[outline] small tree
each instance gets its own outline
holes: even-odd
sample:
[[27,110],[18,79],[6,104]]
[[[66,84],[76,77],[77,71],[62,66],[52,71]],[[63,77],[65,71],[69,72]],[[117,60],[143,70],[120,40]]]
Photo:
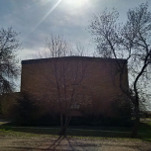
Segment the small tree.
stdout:
[[92,34],[97,45],[97,49],[99,54],[104,57],[115,58],[115,59],[119,58],[123,58],[128,61],[129,69],[130,85],[130,89],[128,90],[125,89],[124,85],[122,85],[122,77],[124,66],[121,66],[117,60],[118,71],[121,75],[119,79],[120,81],[120,86],[125,95],[130,99],[133,106],[134,115],[135,121],[132,133],[132,137],[137,136],[140,117],[140,110],[139,106],[142,101],[142,95],[144,91],[143,87],[140,85],[143,84],[144,86],[148,83],[148,79],[150,76],[149,67],[151,63],[151,46],[150,44],[151,40],[150,35],[151,37],[151,13],[148,9],[148,3],[142,4],[138,7],[134,9],[130,9],[127,14],[127,22],[124,24],[120,24],[118,20],[119,14],[118,12],[114,10],[110,12],[106,10],[104,12],[94,16],[91,23],[89,27]]

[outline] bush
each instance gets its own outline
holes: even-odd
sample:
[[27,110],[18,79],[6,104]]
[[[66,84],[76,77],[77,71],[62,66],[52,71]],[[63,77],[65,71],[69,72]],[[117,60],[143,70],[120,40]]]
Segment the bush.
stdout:
[[7,93],[9,94],[5,94],[1,96],[0,97],[0,103],[1,109],[1,113],[4,118],[13,119],[15,117],[15,113],[14,110],[17,106],[18,102],[17,104],[17,100],[20,96],[20,93]]
[[36,115],[37,110],[38,112],[38,108],[37,105],[33,102],[35,102],[31,97],[26,94],[23,94],[17,101],[17,105],[15,109],[14,110],[14,116],[15,114],[14,119],[15,123],[21,125],[32,125],[36,119],[37,118]]

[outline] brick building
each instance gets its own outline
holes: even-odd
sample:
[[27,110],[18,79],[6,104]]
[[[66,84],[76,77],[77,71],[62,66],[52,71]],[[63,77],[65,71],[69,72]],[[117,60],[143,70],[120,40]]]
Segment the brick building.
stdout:
[[72,57],[50,58],[44,59],[26,60],[22,61],[21,87],[21,92],[29,95],[40,106],[42,114],[47,113],[53,114],[54,113],[67,113],[74,115],[81,116],[86,114],[101,115],[108,117],[116,116],[117,108],[122,107],[128,104],[127,100],[122,92],[120,88],[120,78],[117,65],[117,61],[122,65],[124,65],[124,73],[122,76],[122,84],[126,90],[128,87],[128,81],[127,64],[126,60],[121,59],[117,60],[113,59],[108,59],[89,57],[80,57],[70,56]]

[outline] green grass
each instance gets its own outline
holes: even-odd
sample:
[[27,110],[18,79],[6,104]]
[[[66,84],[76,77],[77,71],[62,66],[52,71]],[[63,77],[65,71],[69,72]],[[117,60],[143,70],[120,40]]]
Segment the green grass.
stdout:
[[[151,149],[151,121],[149,121],[141,123],[139,133],[139,138],[135,139],[133,139],[129,137],[130,133],[130,129],[125,127],[103,127],[99,128],[99,127],[94,128],[90,127],[70,127],[67,132],[69,136],[68,139],[66,138],[63,139],[60,144],[57,145],[57,149],[60,150],[89,150],[87,151],[95,150],[93,151],[100,150],[106,151],[110,150],[115,151],[127,150],[131,150],[138,151],[138,147],[141,150],[146,151],[150,151]],[[5,151],[12,151],[17,150],[15,151],[36,150],[50,150],[53,143],[58,137],[59,127],[45,127],[47,128],[41,127],[19,127],[5,124],[0,126],[0,150]]]
[[[74,127],[72,128],[68,128],[67,133],[70,136],[91,137],[130,137],[130,131],[123,129],[113,128],[108,129],[102,128],[103,129],[86,128],[78,128]],[[54,135],[58,135],[60,128],[58,127],[49,127],[51,128],[45,127],[47,128],[43,127],[23,127],[5,126],[1,126],[0,128],[0,132],[4,132],[8,133],[10,132],[16,134],[14,133],[20,134],[24,133],[29,134],[41,134],[46,135],[44,134]]]
[[143,139],[144,140],[151,141],[151,118],[150,120],[144,121],[140,124],[139,133],[139,137]]
[[[90,127],[71,127],[67,130],[67,134],[70,136],[87,137],[106,137],[125,138],[129,138],[131,134],[131,130],[130,128],[122,127],[98,127],[94,128]],[[0,137],[6,135],[19,136],[23,135],[26,136],[45,135],[58,135],[59,129],[59,127],[38,127],[17,127],[5,124],[0,126]],[[151,120],[149,121],[142,121],[144,122],[140,124],[139,134],[139,138],[143,139],[144,140],[151,141]]]
[[4,122],[0,121],[0,125],[8,124],[6,123],[8,122]]

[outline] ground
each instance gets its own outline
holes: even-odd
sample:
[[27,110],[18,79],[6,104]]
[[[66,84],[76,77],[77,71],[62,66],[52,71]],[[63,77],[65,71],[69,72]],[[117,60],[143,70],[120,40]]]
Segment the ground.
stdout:
[[[70,128],[68,132],[68,136],[64,138],[64,137],[59,138],[57,134],[58,128],[30,127],[18,127],[5,125],[1,125],[0,128],[0,151],[56,151],[151,151],[151,121],[148,121],[149,125],[145,125],[145,123],[142,123],[139,133],[139,138],[135,139],[128,137],[129,135],[129,130],[124,128],[125,129],[119,128],[87,129],[82,128],[80,129]],[[3,124],[2,121],[1,124]]]
[[29,150],[36,151],[151,151],[151,143],[146,141],[143,141],[138,139],[130,140],[132,139],[127,139],[107,138],[80,138],[70,137],[64,138],[59,141],[56,142],[57,138],[55,135],[55,137],[51,136],[46,136],[45,134],[45,136],[19,137],[14,138],[14,137],[9,136],[5,137],[0,140],[1,151],[25,151]]

